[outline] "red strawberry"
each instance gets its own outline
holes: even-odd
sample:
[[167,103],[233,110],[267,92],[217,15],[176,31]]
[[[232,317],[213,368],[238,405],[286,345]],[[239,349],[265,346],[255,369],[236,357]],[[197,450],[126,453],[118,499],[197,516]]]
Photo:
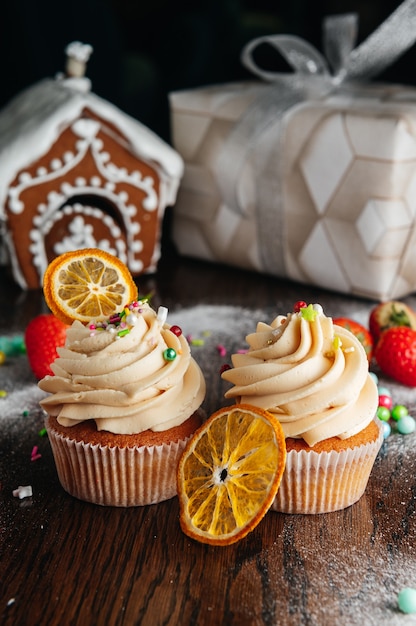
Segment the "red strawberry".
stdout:
[[64,345],[67,326],[51,314],[41,314],[30,321],[25,332],[25,338],[26,350],[30,366],[37,379],[40,379],[47,375],[54,375],[49,366],[57,356],[56,347]]
[[373,353],[373,340],[372,336],[367,328],[363,325],[356,321],[349,318],[343,317],[333,318],[333,323],[346,329],[353,333],[362,344],[364,348],[369,362],[371,361]]
[[416,314],[409,306],[402,302],[398,301],[390,301],[379,304],[371,310],[369,318],[369,328],[375,344],[377,342],[382,332],[392,327],[403,326],[416,330]]
[[375,349],[375,358],[379,366],[384,373],[399,382],[412,387],[416,386],[416,331],[410,328],[403,326],[389,328],[381,334]]

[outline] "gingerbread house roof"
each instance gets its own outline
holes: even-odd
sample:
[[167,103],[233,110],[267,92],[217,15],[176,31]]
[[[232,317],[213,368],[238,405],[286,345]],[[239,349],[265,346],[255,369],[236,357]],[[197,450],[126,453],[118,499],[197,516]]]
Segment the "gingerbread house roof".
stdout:
[[4,206],[10,183],[19,171],[27,167],[47,151],[57,139],[63,129],[79,117],[84,109],[88,109],[110,124],[118,128],[121,133],[128,138],[131,151],[139,158],[157,163],[160,167],[168,184],[166,204],[174,202],[179,182],[183,172],[183,162],[179,154],[148,128],[109,102],[92,93],[90,80],[86,77],[76,78],[67,78],[59,76],[55,79],[45,79],[21,92],[0,112],[0,212]]
[[62,251],[76,247],[103,247],[116,254],[128,265],[133,274],[153,272],[160,255],[160,224],[165,208],[174,203],[184,166],[181,156],[151,130],[107,101],[92,93],[89,79],[81,75],[69,75],[41,81],[20,93],[0,113],[0,225],[7,248],[6,261],[10,260],[14,277],[23,289],[41,286],[44,270],[51,259]]

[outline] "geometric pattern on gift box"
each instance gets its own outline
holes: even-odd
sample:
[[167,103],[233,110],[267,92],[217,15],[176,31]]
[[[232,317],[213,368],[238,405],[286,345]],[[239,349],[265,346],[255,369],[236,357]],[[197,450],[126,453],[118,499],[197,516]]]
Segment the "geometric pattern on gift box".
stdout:
[[370,199],[365,206],[357,221],[357,229],[364,246],[369,255],[382,255],[385,250],[402,250],[406,243],[409,230],[413,220],[410,209],[403,200],[392,200]]
[[416,139],[404,121],[393,117],[367,118],[362,115],[336,112],[325,117],[310,136],[302,152],[298,165],[312,204],[305,203],[301,210],[305,216],[315,215],[315,225],[303,243],[298,257],[301,268],[312,280],[338,290],[367,293],[390,292],[396,288],[404,291],[414,289],[400,261],[405,258],[416,211]]

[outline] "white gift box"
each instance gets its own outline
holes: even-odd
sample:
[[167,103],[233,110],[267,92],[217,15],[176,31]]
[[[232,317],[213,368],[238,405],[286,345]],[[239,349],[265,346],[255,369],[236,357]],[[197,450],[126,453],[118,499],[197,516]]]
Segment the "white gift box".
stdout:
[[[379,300],[399,298],[416,290],[416,88],[358,82],[353,75],[362,72],[353,65],[349,71],[354,80],[344,81],[329,78],[318,69],[318,76],[289,78],[266,83],[259,81],[218,85],[170,93],[173,145],[185,160],[185,171],[174,210],[173,239],[181,254],[255,270],[337,291]],[[311,48],[295,38],[286,38],[303,53],[310,54]],[[416,20],[416,9],[411,1],[412,19]],[[380,70],[366,68],[366,76]],[[281,47],[270,37],[268,43]],[[399,9],[410,8],[406,1]],[[360,55],[351,55],[355,64]]]

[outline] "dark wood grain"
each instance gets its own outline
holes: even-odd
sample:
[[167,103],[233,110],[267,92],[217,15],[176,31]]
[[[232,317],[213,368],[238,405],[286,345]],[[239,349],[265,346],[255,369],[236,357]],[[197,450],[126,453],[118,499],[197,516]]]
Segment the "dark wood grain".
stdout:
[[[192,542],[179,530],[177,498],[156,505],[129,509],[104,508],[81,502],[67,495],[59,485],[47,438],[38,436],[44,422],[40,409],[23,418],[19,396],[15,411],[5,415],[0,406],[0,623],[5,626],[26,625],[179,625],[305,625],[309,626],[411,624],[397,609],[397,592],[405,586],[416,586],[415,510],[416,502],[416,435],[392,435],[383,446],[373,470],[366,493],[358,503],[343,511],[317,516],[285,515],[271,512],[247,538],[228,548],[216,548]],[[277,313],[289,311],[297,299],[322,303],[329,315],[340,315],[356,309],[369,311],[374,303],[231,268],[171,257],[160,264],[158,275],[138,280],[141,293],[153,292],[153,304],[176,309],[201,304],[270,309]],[[0,334],[22,332],[33,315],[46,310],[41,292],[21,292],[3,270],[0,285]],[[209,407],[222,405],[222,386],[211,377],[208,384]],[[19,484],[33,484],[34,496],[21,501],[11,495]],[[397,402],[404,396],[412,411],[416,406],[416,399],[410,390],[393,385]],[[35,441],[43,457],[37,463],[30,462],[30,450]],[[4,386],[8,373],[6,363],[0,371],[0,389]],[[35,383],[28,370],[22,372],[28,388]],[[416,298],[405,299],[416,308]]]

